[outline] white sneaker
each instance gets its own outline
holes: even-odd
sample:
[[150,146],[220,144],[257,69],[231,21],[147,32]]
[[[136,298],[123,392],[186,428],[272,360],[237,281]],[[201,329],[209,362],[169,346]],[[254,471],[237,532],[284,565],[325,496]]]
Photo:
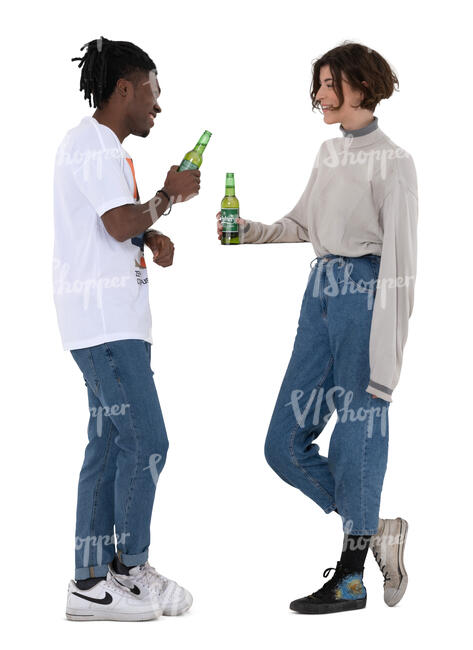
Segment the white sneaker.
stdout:
[[378,530],[376,535],[371,537],[370,546],[373,552],[375,558],[383,574],[384,580],[384,599],[386,604],[391,607],[396,605],[402,598],[406,590],[408,582],[408,578],[403,559],[408,526],[407,521],[399,517],[395,519],[379,519]]
[[106,580],[102,580],[92,587],[84,590],[79,589],[75,581],[71,579],[68,589],[66,616],[68,620],[82,621],[101,620],[128,621],[142,621],[158,618],[162,612],[161,608],[157,606],[155,600],[148,597],[139,598],[126,587],[119,585],[109,570]]
[[187,611],[191,606],[193,602],[192,594],[175,582],[158,573],[148,562],[129,569],[129,575],[116,574],[111,563],[109,568],[116,581],[128,588],[134,594],[139,598],[143,598],[150,597],[155,601],[156,607],[161,609],[163,615],[172,616],[180,615]]

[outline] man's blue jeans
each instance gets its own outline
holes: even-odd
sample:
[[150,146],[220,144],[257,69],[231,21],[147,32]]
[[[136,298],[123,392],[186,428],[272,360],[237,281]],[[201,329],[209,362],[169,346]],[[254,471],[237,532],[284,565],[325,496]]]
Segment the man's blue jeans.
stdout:
[[115,553],[115,541],[119,559],[128,566],[140,564],[147,560],[150,541],[150,524],[157,480],[166,460],[168,441],[164,422],[150,364],[151,344],[143,340],[126,339],[70,351],[81,371],[87,385],[90,416],[88,428],[88,442],[79,480],[76,518],[75,579],[105,576]]
[[[388,401],[373,397],[366,390],[370,376],[369,353],[370,330],[381,257],[370,254],[358,258],[329,255],[318,258],[310,273],[304,296],[292,355],[280,389],[265,442],[265,455],[269,464],[284,481],[299,489],[328,513],[336,508],[342,519],[344,532],[357,535],[371,535],[377,532],[381,491],[387,464],[388,444]],[[335,409],[337,420],[330,440],[328,457],[322,456],[315,442]]]

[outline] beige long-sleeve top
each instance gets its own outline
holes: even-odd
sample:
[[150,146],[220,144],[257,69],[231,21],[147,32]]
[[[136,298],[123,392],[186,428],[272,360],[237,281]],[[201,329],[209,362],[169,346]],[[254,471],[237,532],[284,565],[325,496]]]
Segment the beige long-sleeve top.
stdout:
[[343,136],[323,142],[319,150],[307,185],[297,204],[287,215],[270,225],[248,219],[240,234],[242,243],[311,242],[317,256],[328,254],[356,257],[371,253],[381,256],[376,296],[374,303],[369,345],[370,379],[366,391],[391,402],[393,391],[399,380],[404,348],[408,333],[408,322],[413,309],[417,259],[418,198],[416,169],[411,154],[398,146],[378,127],[378,118],[374,117],[373,122],[363,129],[348,131],[339,126]]

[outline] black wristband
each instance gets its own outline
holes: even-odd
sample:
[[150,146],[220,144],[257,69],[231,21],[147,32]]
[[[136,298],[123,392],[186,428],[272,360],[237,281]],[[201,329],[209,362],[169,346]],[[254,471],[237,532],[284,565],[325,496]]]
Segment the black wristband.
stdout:
[[170,197],[167,192],[163,189],[161,189],[156,192],[156,196],[158,193],[162,193],[168,200],[169,204],[168,210],[162,214],[165,216],[170,213],[172,206],[172,201]]

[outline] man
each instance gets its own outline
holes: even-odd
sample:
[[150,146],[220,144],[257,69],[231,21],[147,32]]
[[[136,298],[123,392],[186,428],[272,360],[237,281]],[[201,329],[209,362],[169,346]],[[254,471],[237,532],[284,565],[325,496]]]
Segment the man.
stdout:
[[79,60],[82,67],[80,89],[97,110],[68,132],[57,151],[54,184],[55,238],[54,257],[54,297],[64,350],[70,350],[84,377],[88,393],[90,416],[87,446],[79,480],[76,523],[75,580],[69,583],[66,614],[69,620],[147,620],[163,614],[174,615],[187,611],[192,603],[191,594],[172,580],[168,580],[149,565],[150,523],[157,480],[165,464],[168,440],[150,363],[151,325],[144,243],[152,250],[154,263],[165,268],[173,263],[174,245],[168,237],[149,227],[171,206],[199,194],[201,172],[194,170],[180,172],[172,165],[163,186],[149,202],[141,204],[132,159],[121,144],[129,134],[147,138],[161,108],[157,102],[160,94],[155,63],[135,44],[101,38],[85,44],[86,54]]

